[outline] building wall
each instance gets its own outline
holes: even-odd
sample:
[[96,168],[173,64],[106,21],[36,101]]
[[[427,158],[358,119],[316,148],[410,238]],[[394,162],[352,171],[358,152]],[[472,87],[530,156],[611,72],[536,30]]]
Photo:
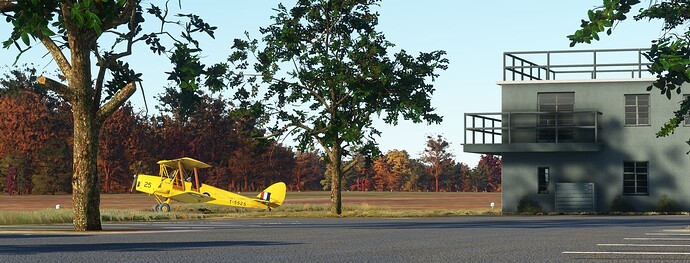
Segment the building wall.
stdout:
[[[564,82],[553,81],[511,82],[502,83],[502,112],[529,111],[537,111],[537,92],[575,92],[575,111],[594,110],[601,112],[599,124],[599,140],[602,144],[602,150],[598,152],[558,152],[554,153],[512,152],[502,154],[503,211],[515,213],[519,199],[526,197],[539,202],[546,211],[554,211],[554,201],[555,183],[579,183],[594,182],[598,211],[609,211],[612,199],[618,196],[633,204],[638,211],[653,211],[660,196],[664,193],[680,204],[682,209],[690,211],[690,156],[686,154],[690,149],[684,142],[690,138],[690,127],[680,126],[672,136],[656,139],[656,133],[677,108],[682,96],[674,94],[672,101],[659,94],[656,89],[651,92],[645,90],[652,83],[649,81],[632,80],[606,81],[588,80]],[[623,161],[648,161],[648,195],[623,195]],[[650,94],[650,126],[628,127],[624,126],[625,94]],[[537,194],[537,167],[550,167],[549,194]]]

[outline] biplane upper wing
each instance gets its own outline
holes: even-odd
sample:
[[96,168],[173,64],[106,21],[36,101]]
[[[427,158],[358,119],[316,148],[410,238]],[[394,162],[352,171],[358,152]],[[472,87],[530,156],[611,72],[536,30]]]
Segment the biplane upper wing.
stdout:
[[180,158],[171,160],[162,160],[157,162],[157,164],[166,166],[167,167],[174,169],[178,169],[178,164],[182,164],[180,165],[186,170],[191,170],[194,168],[198,168],[200,169],[212,167],[210,165],[200,161],[190,158],[186,157],[182,157],[184,158]]
[[191,191],[184,191],[186,192],[182,192],[172,195],[171,194],[168,198],[175,200],[179,202],[192,203],[204,203],[216,200],[217,199],[206,195]]

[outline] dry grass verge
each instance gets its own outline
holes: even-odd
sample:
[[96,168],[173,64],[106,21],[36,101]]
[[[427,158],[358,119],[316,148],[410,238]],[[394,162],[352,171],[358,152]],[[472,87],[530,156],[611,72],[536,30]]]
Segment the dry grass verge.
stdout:
[[[286,202],[280,207],[271,211],[260,211],[217,205],[172,203],[172,211],[168,213],[150,212],[155,202],[151,196],[140,194],[106,194],[101,196],[101,214],[103,222],[134,221],[191,220],[214,218],[286,218],[355,217],[427,217],[473,215],[500,215],[500,193],[440,193],[418,192],[343,192],[343,214],[338,216],[329,212],[329,192],[314,191],[312,192],[288,192]],[[71,196],[66,195],[46,196],[14,196],[0,195],[0,225],[67,223],[72,222]],[[489,206],[492,201],[497,205],[492,211]],[[246,196],[255,196],[257,193],[241,193]],[[60,204],[62,209],[54,209],[56,204]]]

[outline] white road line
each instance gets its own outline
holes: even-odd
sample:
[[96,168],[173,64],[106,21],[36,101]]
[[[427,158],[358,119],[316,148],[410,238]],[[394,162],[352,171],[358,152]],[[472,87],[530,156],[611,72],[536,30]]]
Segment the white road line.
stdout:
[[561,253],[564,254],[603,254],[624,255],[690,255],[690,252],[634,252],[612,251],[604,251],[600,252],[586,251],[565,251]]
[[599,246],[619,246],[638,247],[690,247],[690,244],[596,244]]
[[690,233],[662,233],[656,232],[658,233],[646,233],[646,235],[657,236],[690,236]]
[[690,229],[665,229],[661,231],[668,232],[685,232],[690,233]]
[[690,241],[690,238],[624,238],[624,240],[650,240],[667,241]]

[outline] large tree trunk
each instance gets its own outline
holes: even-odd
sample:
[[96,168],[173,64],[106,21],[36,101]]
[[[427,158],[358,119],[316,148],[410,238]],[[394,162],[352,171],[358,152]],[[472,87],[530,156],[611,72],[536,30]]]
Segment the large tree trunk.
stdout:
[[333,146],[329,157],[330,161],[327,165],[331,168],[327,170],[329,170],[331,178],[331,212],[332,212],[338,215],[342,215],[342,195],[341,197],[342,179],[343,176],[342,171],[342,156],[340,144],[336,144],[336,146]]
[[98,140],[98,125],[95,117],[93,113],[88,111],[89,105],[73,103],[74,129],[74,171],[72,183],[73,191],[74,220],[73,222],[75,231],[81,231],[102,230],[101,224],[99,206],[100,208],[100,197],[97,168]]
[[98,141],[100,124],[97,115],[100,104],[98,97],[95,93],[91,79],[91,69],[90,54],[91,46],[87,43],[79,42],[74,39],[84,40],[84,37],[70,37],[70,42],[72,65],[72,69],[68,77],[69,84],[73,92],[71,102],[73,111],[74,125],[73,179],[72,183],[73,187],[74,231],[81,231],[102,230],[100,216],[100,197],[97,165]]

